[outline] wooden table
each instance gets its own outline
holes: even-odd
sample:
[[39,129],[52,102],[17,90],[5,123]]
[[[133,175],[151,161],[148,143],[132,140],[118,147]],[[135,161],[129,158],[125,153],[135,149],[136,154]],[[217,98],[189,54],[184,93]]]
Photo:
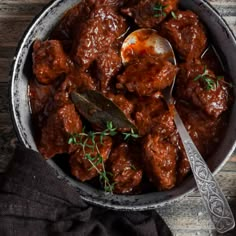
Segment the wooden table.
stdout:
[[[8,86],[10,65],[18,42],[25,29],[32,19],[50,0],[1,0],[0,3],[0,172],[3,172],[7,165],[13,152],[16,141],[8,109]],[[158,211],[170,227],[175,235],[187,236],[192,235],[199,235],[203,236],[208,235],[217,235],[200,199],[198,192],[194,192],[194,193],[182,200],[173,204],[158,209]],[[232,157],[216,177],[229,201],[236,219],[236,151]],[[236,0],[209,0],[226,20],[236,35]],[[232,232],[226,235],[236,235],[236,231]]]

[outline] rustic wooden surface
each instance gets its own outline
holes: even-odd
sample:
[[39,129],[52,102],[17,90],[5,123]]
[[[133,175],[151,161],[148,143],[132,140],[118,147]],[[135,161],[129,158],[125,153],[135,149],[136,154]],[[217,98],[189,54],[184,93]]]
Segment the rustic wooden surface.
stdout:
[[[10,65],[18,42],[26,27],[32,19],[50,0],[1,0],[0,3],[0,172],[4,171],[9,161],[14,150],[15,143],[17,142],[13,129],[8,109],[8,86]],[[159,213],[166,221],[175,235],[187,236],[190,235],[199,235],[203,236],[208,235],[217,235],[200,199],[198,192],[196,192],[180,201],[158,209]],[[229,201],[236,219],[236,151],[232,156],[232,157],[216,177]],[[208,0],[212,4],[226,20],[236,35],[236,0]],[[225,235],[236,235],[236,230],[235,230]]]

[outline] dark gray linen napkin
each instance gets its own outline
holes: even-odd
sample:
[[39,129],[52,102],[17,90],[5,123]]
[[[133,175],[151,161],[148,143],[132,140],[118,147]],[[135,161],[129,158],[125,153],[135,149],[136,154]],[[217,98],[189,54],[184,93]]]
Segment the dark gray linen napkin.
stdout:
[[89,205],[82,200],[77,191],[62,180],[58,179],[55,172],[45,161],[40,154],[31,150],[18,146],[15,151],[12,161],[9,166],[8,171],[0,176],[0,235],[33,236],[53,235],[106,236],[131,235],[150,236],[160,235],[167,236],[172,235],[168,227],[159,215],[155,211],[139,212],[134,212],[114,211]]

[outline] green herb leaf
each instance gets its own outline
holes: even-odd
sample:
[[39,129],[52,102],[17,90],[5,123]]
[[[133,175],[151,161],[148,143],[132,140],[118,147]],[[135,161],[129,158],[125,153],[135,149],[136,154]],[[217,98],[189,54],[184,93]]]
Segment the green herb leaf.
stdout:
[[161,3],[157,3],[153,9],[155,13],[154,16],[155,17],[163,17],[161,16],[165,17],[166,16],[166,12],[165,14],[164,9],[168,7],[168,5],[162,5]]
[[177,19],[177,17],[174,11],[171,11],[171,14],[174,19]]
[[137,170],[135,166],[131,164],[130,167],[132,170],[136,171]]
[[125,137],[124,136],[124,140],[128,140],[130,137],[131,139],[131,137],[136,139],[140,137],[139,135],[135,133],[133,129],[132,128],[130,133],[122,133]]
[[216,88],[217,88],[219,84],[218,81],[211,78],[210,78],[208,73],[207,66],[204,66],[204,71],[203,73],[196,76],[193,80],[193,81],[197,81],[199,80],[203,81],[203,82],[205,85],[205,90],[209,91],[212,90],[216,90]]

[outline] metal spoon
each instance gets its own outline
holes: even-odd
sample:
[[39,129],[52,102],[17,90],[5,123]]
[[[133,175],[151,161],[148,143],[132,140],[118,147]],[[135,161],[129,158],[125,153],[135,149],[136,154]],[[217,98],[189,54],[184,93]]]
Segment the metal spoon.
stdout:
[[[235,224],[234,218],[228,203],[223,193],[204,160],[193,142],[180,117],[176,109],[175,110],[175,115],[174,120],[183,144],[198,188],[205,206],[218,233],[224,233],[234,228]],[[123,64],[125,64],[133,58],[144,54],[149,55],[158,55],[167,59],[176,65],[175,55],[171,45],[166,39],[158,35],[157,31],[150,29],[140,29],[133,32],[127,37],[122,45],[121,54]],[[168,88],[168,92],[163,96],[168,104],[174,104],[174,100],[172,96],[172,92],[175,82],[175,78],[172,85]]]

